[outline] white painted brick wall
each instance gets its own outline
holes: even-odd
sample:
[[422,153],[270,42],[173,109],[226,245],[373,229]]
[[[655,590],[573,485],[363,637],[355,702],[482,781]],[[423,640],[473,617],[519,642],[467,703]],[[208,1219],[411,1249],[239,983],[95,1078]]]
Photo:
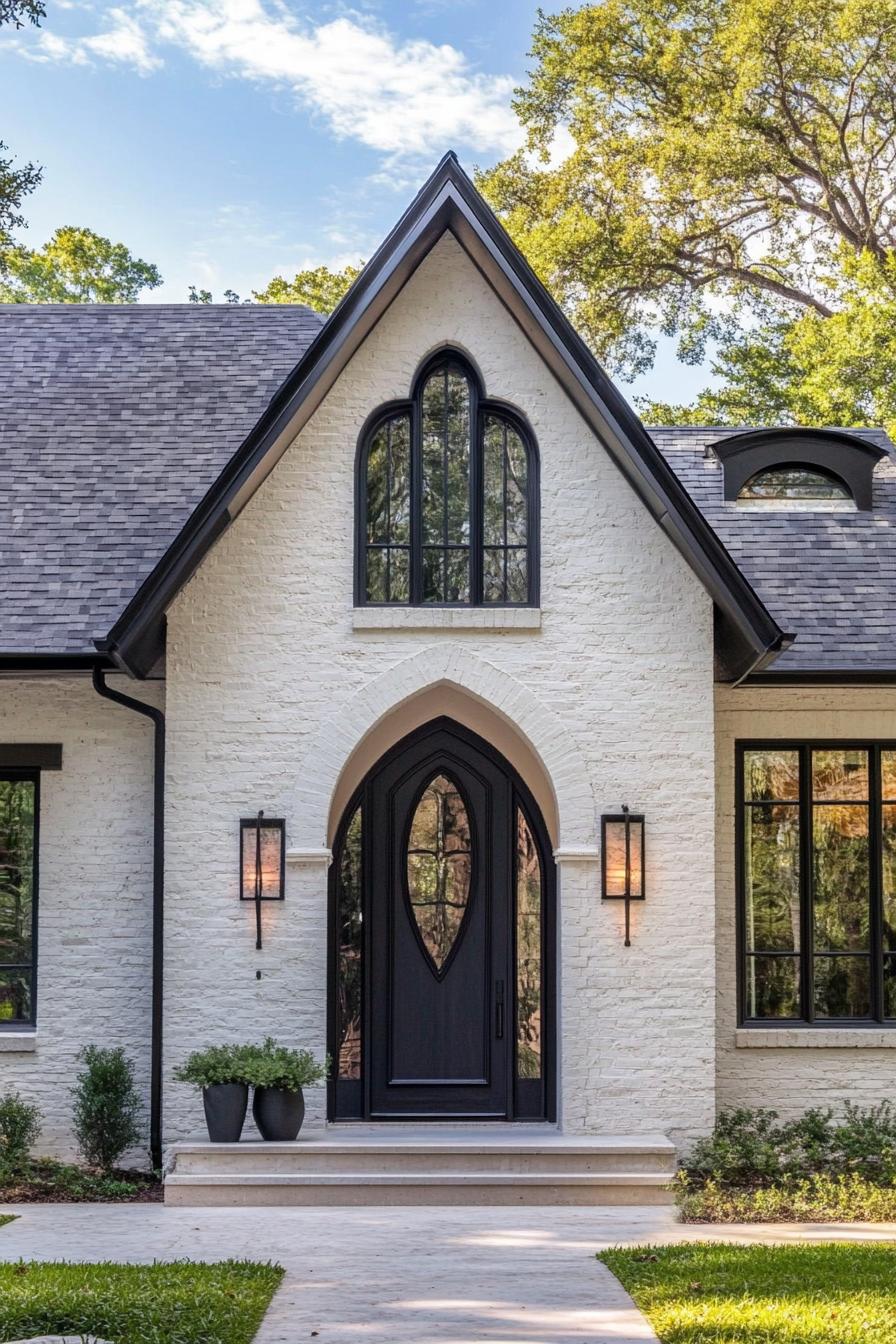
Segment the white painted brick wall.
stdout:
[[874,1046],[877,1033],[852,1032],[850,1047],[774,1048],[736,1048],[735,1035],[737,1017],[736,990],[735,819],[734,790],[736,740],[749,738],[834,739],[869,739],[896,738],[896,691],[890,688],[731,688],[716,687],[717,799],[717,1096],[719,1108],[762,1105],[776,1109],[784,1116],[795,1116],[812,1106],[837,1105],[847,1099],[865,1105],[892,1098],[896,1084],[896,1050]]
[[[41,772],[37,1041],[34,1053],[9,1052],[0,1036],[0,1091],[16,1090],[41,1107],[45,1121],[39,1149],[64,1158],[74,1156],[70,1091],[78,1068],[76,1056],[83,1044],[123,1045],[134,1061],[140,1090],[148,1107],[150,1030],[152,883],[152,725],[147,719],[97,696],[88,678],[0,680],[0,742],[62,742],[63,770]],[[109,683],[152,703],[163,703],[162,688],[115,677]],[[145,1164],[149,1114],[145,1115],[146,1142],[126,1160]]]
[[[265,947],[255,953],[252,907],[238,903],[238,818],[259,808],[287,818],[288,843],[326,844],[309,801],[322,778],[334,778],[355,739],[352,712],[370,689],[371,721],[416,689],[414,657],[426,650],[477,695],[475,667],[485,668],[478,693],[488,702],[499,683],[505,712],[525,714],[533,747],[545,758],[583,761],[584,818],[560,817],[561,843],[597,844],[599,813],[625,802],[647,813],[648,900],[633,912],[633,947],[622,947],[622,907],[600,903],[598,869],[592,864],[564,864],[560,893],[561,1107],[567,1130],[700,1132],[709,1125],[714,1105],[712,613],[709,597],[652,520],[455,241],[447,237],[420,267],[261,490],[213,551],[168,614],[168,813],[166,1073],[197,1044],[273,1032],[288,1042],[323,1051],[325,1034],[326,882],[322,865],[289,869],[285,905],[265,909]],[[373,407],[407,393],[420,360],[443,341],[464,347],[483,371],[488,393],[518,405],[533,423],[542,455],[542,629],[352,630],[353,472],[358,432]],[[186,1089],[167,1084],[167,1141],[201,1129],[201,1107]],[[323,1116],[323,1093],[310,1096],[312,1123]]]

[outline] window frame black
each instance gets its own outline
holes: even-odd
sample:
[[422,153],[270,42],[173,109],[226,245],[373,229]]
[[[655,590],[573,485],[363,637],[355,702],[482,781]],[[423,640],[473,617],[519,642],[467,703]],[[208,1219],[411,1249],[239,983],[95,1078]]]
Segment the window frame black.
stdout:
[[41,798],[41,772],[39,768],[1,767],[0,772],[0,782],[30,781],[34,787],[34,808],[32,870],[32,895],[31,962],[0,963],[0,973],[28,971],[31,976],[30,1015],[27,1020],[15,1022],[0,1022],[0,1033],[7,1034],[33,1031],[37,1024],[38,994],[38,914],[39,892],[40,826]]
[[[779,1029],[885,1031],[896,1029],[896,1017],[885,1018],[883,974],[883,874],[881,752],[896,751],[896,739],[813,739],[788,738],[736,739],[735,745],[735,855],[737,1028],[748,1030],[775,1030]],[[844,955],[868,955],[871,1014],[867,1017],[816,1018],[814,1010],[814,939],[812,895],[813,868],[811,752],[816,751],[847,751],[852,750],[869,752],[868,816],[869,820],[869,887],[870,907],[869,948],[867,954],[840,953]],[[756,955],[799,956],[799,989],[803,1016],[786,1018],[756,1018],[747,1015],[746,876],[744,757],[748,751],[796,751],[799,756],[799,797],[794,801],[799,810],[800,834],[800,952],[762,953]]]
[[[540,455],[534,433],[523,414],[507,402],[484,395],[482,379],[469,359],[454,347],[443,347],[424,360],[414,375],[410,397],[382,404],[366,419],[358,439],[355,467],[355,530],[354,607],[387,609],[408,608],[464,610],[476,608],[486,610],[538,608],[540,599]],[[430,375],[445,367],[463,374],[470,388],[471,451],[470,456],[470,599],[462,602],[427,602],[422,597],[423,565],[421,484],[422,480],[422,391]],[[520,437],[527,453],[527,547],[527,600],[520,602],[487,602],[483,601],[484,537],[483,469],[485,422],[490,414],[504,419]],[[409,601],[372,601],[367,598],[367,463],[372,440],[385,422],[404,413],[410,419],[410,522]]]

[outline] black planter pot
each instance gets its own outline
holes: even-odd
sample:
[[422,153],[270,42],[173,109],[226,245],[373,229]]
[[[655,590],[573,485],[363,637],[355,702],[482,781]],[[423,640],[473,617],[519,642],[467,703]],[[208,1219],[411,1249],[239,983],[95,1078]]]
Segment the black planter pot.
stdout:
[[301,1090],[295,1092],[269,1087],[255,1087],[252,1110],[255,1123],[263,1139],[271,1141],[293,1141],[297,1136],[303,1123],[305,1112],[304,1096]]
[[209,1085],[203,1089],[203,1101],[210,1142],[239,1142],[248,1107],[248,1085],[239,1083]]

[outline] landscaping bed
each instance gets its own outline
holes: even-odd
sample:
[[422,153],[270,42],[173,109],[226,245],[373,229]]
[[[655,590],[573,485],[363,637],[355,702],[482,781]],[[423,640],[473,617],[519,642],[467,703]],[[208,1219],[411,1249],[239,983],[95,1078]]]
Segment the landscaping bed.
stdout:
[[113,1169],[106,1173],[48,1159],[33,1159],[16,1172],[0,1171],[0,1203],[159,1202],[163,1200],[163,1185],[157,1176],[140,1171]]
[[167,1264],[137,1265],[21,1262],[0,1265],[0,1338],[8,1340],[50,1335],[95,1336],[124,1344],[250,1344],[284,1272],[279,1266],[240,1261],[205,1264],[181,1261]]
[[597,1256],[619,1279],[649,1320],[662,1344],[860,1344],[896,1344],[896,1248],[893,1244],[764,1246],[694,1243],[674,1246],[615,1249]]
[[869,1109],[847,1105],[839,1115],[830,1110],[810,1110],[796,1120],[782,1123],[774,1111],[740,1109],[721,1114],[711,1135],[697,1142],[672,1185],[680,1217],[683,1222],[763,1222],[786,1221],[837,1222],[896,1222],[896,1109],[887,1103]]

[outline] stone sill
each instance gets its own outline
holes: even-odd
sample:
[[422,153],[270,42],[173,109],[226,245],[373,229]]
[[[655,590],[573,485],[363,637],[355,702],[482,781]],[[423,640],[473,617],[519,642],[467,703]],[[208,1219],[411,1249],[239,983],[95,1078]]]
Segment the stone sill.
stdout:
[[541,628],[541,610],[537,608],[435,608],[413,607],[359,607],[352,610],[352,626],[354,630],[415,629],[438,630],[536,630]]
[[896,1031],[889,1029],[845,1028],[825,1028],[738,1029],[735,1033],[735,1048],[885,1048],[896,1049]]
[[0,1053],[11,1052],[26,1053],[35,1051],[37,1044],[37,1031],[13,1031],[0,1029]]

